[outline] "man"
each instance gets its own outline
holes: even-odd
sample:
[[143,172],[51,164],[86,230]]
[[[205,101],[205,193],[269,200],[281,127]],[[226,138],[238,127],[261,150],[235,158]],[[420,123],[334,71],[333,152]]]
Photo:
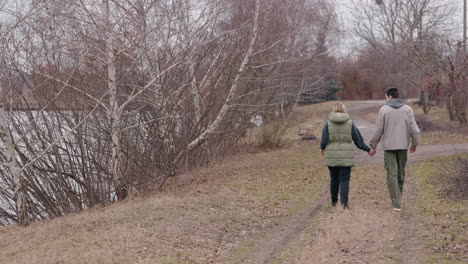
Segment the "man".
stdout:
[[420,135],[420,131],[416,123],[413,111],[410,106],[406,105],[403,100],[399,99],[399,89],[391,87],[385,91],[385,95],[387,102],[380,110],[376,122],[376,131],[370,143],[371,150],[370,155],[374,155],[378,144],[381,140],[384,151],[384,157],[385,167],[387,171],[387,182],[394,211],[401,211],[401,199],[403,190],[403,186],[405,178],[405,167],[407,160],[408,147],[410,147],[410,153],[414,153],[419,143]]

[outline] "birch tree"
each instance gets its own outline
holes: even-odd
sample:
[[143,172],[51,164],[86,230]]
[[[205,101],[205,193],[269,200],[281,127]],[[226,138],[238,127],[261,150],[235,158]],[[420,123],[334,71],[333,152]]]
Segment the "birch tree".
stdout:
[[[11,103],[13,100],[13,94],[6,85],[10,81],[8,77],[8,68],[9,64],[7,60],[7,52],[11,46],[9,44],[10,38],[26,19],[32,16],[46,5],[48,1],[33,3],[29,5],[23,3],[11,1],[5,1],[0,8],[0,15],[3,15],[4,24],[0,33],[0,43],[2,50],[0,57],[2,64],[0,71],[0,94],[3,98],[0,102],[0,137],[3,147],[3,154],[5,158],[5,166],[7,171],[11,176],[12,182],[0,182],[0,192],[3,193],[8,189],[13,189],[15,204],[16,217],[15,221],[21,225],[25,225],[29,224],[28,209],[27,184],[18,165],[15,144],[10,127],[10,116],[8,106],[9,105],[11,109]],[[6,215],[5,209],[1,208],[0,212]],[[0,199],[0,207],[2,202]]]
[[0,224],[23,223],[57,217],[101,204],[105,205],[123,199],[130,193],[161,187],[169,177],[180,174],[184,164],[186,170],[206,164],[232,152],[248,128],[251,116],[256,113],[272,113],[282,106],[286,115],[297,102],[298,94],[322,79],[319,65],[327,62],[319,57],[329,57],[330,38],[334,29],[329,22],[333,13],[324,0],[282,1],[251,0],[247,1],[206,0],[202,1],[172,0],[129,1],[123,0],[62,1],[39,1],[33,12],[23,14],[13,33],[3,39],[1,88],[11,101],[2,100],[0,111],[0,130],[3,144],[0,158],[3,168],[0,172]]

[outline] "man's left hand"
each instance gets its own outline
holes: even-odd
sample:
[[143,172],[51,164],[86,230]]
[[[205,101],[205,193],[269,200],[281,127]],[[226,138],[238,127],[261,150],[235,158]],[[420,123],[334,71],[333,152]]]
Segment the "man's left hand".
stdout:
[[413,148],[414,147],[410,148],[410,153],[415,153],[416,152],[416,148],[415,147]]

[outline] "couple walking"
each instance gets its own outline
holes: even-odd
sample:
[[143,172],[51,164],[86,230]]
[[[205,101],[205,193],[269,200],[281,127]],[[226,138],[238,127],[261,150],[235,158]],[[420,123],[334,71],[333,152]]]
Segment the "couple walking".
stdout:
[[369,146],[365,144],[364,140],[359,130],[352,121],[344,106],[341,102],[337,102],[333,108],[333,112],[329,114],[329,118],[324,127],[322,133],[322,139],[320,144],[322,156],[325,156],[331,179],[330,184],[331,197],[333,207],[338,201],[338,192],[340,195],[340,201],[344,209],[349,208],[348,203],[349,184],[351,172],[351,167],[355,166],[352,142],[360,149],[367,152],[369,156],[375,156],[377,145],[381,140],[384,151],[384,161],[387,172],[387,182],[394,211],[401,211],[401,200],[405,175],[405,167],[407,159],[408,146],[411,153],[415,152],[419,142],[420,132],[415,120],[413,111],[410,107],[404,104],[403,100],[399,99],[399,93],[397,88],[390,88],[385,91],[385,95],[387,102],[379,111],[376,123],[376,130]]

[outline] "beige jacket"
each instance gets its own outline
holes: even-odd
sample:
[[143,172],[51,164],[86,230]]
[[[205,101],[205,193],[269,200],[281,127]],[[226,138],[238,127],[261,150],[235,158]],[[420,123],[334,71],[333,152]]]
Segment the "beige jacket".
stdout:
[[383,149],[386,150],[401,150],[408,149],[411,142],[411,148],[415,148],[419,145],[420,135],[420,131],[416,123],[412,108],[399,99],[393,99],[382,107],[379,112],[376,123],[376,131],[370,143],[371,149],[376,149],[379,142],[382,141]]

